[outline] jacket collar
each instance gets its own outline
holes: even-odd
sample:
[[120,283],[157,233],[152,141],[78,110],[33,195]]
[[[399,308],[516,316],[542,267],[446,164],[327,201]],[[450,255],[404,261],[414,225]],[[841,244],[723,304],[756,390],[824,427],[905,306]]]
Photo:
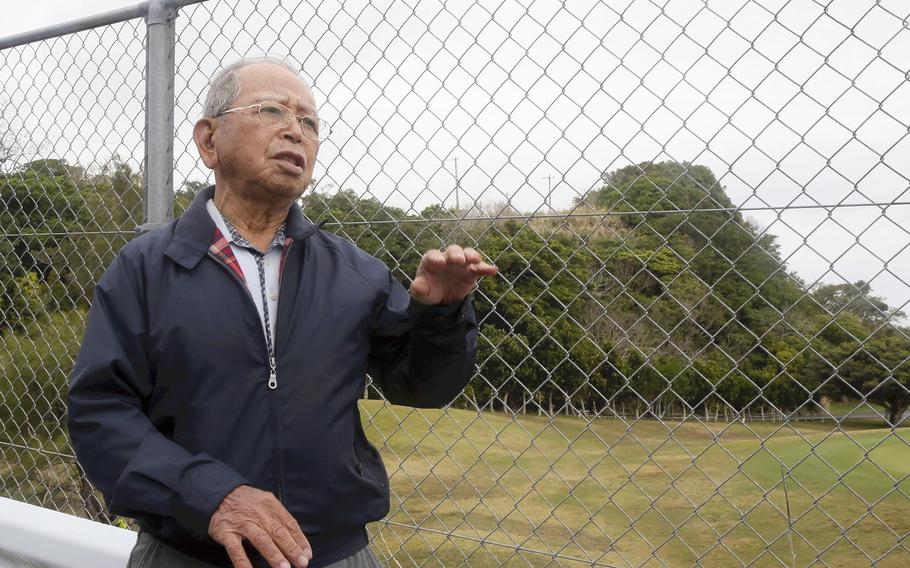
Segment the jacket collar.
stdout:
[[[186,212],[177,220],[172,240],[165,252],[167,256],[184,268],[191,269],[205,256],[214,239],[216,227],[206,208],[207,200],[214,198],[215,186],[211,185],[200,190],[195,197]],[[286,236],[295,240],[305,239],[319,230],[322,226],[311,223],[305,219],[296,201],[289,208],[285,231]]]

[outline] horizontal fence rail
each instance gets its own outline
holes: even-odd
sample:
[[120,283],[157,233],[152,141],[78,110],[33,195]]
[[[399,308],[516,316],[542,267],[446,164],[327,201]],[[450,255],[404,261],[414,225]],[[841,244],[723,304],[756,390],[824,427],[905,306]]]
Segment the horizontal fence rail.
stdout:
[[456,243],[477,248],[501,273],[483,281],[473,295],[480,320],[478,369],[464,393],[446,410],[418,410],[389,405],[370,381],[359,406],[366,433],[388,466],[393,503],[388,517],[370,526],[371,545],[385,566],[446,566],[910,566],[910,326],[910,103],[910,6],[899,0],[634,0],[410,2],[155,0],[0,41],[0,496],[108,524],[132,526],[109,514],[72,454],[65,428],[66,381],[79,347],[94,284],[126,241],[181,214],[198,190],[215,180],[199,159],[191,134],[211,77],[218,68],[242,56],[275,54],[301,70],[333,132],[320,148],[315,182],[299,201],[306,216],[383,260],[407,286],[423,251]]
[[136,541],[136,534],[127,530],[87,520],[0,497],[0,568],[18,568],[36,566],[51,568],[123,568]]

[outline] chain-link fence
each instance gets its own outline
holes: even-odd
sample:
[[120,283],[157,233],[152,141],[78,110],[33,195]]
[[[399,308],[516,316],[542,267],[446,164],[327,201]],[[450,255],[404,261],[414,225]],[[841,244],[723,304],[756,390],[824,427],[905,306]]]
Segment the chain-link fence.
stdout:
[[910,441],[906,419],[910,396],[910,336],[903,311],[910,297],[910,198],[910,8],[904,0],[685,0],[442,2],[208,1],[180,8],[154,1],[152,18],[127,20],[32,42],[6,41],[0,54],[0,364],[0,495],[111,522],[73,458],[64,428],[66,378],[78,348],[94,281],[141,224],[160,222],[212,178],[198,159],[190,134],[209,78],[219,66],[242,55],[272,53],[301,66],[333,131],[320,150],[317,182],[301,201],[307,215],[386,261],[406,284],[422,251],[454,242],[477,247],[500,267],[500,277],[484,281],[475,297],[482,322],[478,371],[465,393],[445,411],[420,411],[383,404],[372,387],[360,407],[368,436],[381,451],[390,473],[393,509],[370,529],[374,548],[388,566],[910,566]]

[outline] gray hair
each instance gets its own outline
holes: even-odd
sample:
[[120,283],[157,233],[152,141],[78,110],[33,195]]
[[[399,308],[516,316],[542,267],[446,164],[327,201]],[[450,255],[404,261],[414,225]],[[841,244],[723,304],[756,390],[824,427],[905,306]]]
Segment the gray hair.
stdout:
[[270,64],[283,67],[291,71],[299,77],[300,70],[296,68],[284,60],[270,56],[262,57],[244,57],[232,63],[218,71],[211,80],[210,85],[203,108],[203,116],[211,118],[216,117],[229,109],[231,104],[240,94],[241,88],[235,72],[244,67],[259,64]]

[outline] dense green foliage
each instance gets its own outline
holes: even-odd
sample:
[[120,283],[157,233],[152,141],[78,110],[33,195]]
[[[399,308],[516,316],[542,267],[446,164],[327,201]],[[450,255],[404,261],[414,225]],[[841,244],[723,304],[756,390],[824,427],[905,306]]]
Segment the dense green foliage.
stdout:
[[108,166],[92,173],[61,160],[37,160],[0,173],[0,309],[0,430],[9,441],[25,444],[27,440],[38,437],[52,443],[66,444],[59,426],[64,422],[66,380],[78,350],[86,313],[94,284],[122,245],[133,236],[141,214],[142,179],[125,164],[114,158]]
[[4,227],[0,239],[0,333],[6,330],[20,330],[46,310],[71,309],[79,305],[87,305],[94,283],[120,247],[133,236],[141,214],[141,178],[125,164],[114,158],[108,166],[93,174],[60,160],[36,160],[0,175],[0,226]]
[[51,313],[39,320],[26,324],[22,333],[8,333],[0,338],[0,428],[11,442],[24,444],[35,436],[48,439],[56,435],[60,424],[65,423],[66,377],[64,370],[71,368],[78,352],[87,311],[81,308]]
[[[572,211],[591,215],[559,219],[459,221],[460,213],[433,205],[418,213],[393,207],[351,190],[308,192],[301,201],[305,214],[382,259],[404,283],[411,279],[422,251],[454,242],[477,247],[500,268],[500,276],[484,280],[476,297],[482,328],[478,372],[461,403],[511,411],[678,414],[753,411],[818,412],[823,398],[866,399],[884,407],[895,423],[910,404],[910,341],[906,330],[893,322],[903,316],[875,297],[867,283],[827,285],[810,289],[784,265],[773,236],[741,216],[711,171],[702,166],[667,162],[624,167],[605,176],[603,186],[577,200]],[[61,161],[39,160],[0,175],[0,258],[0,332],[29,329],[88,303],[93,283],[140,222],[142,179],[126,165],[116,160],[101,171],[90,173]],[[178,195],[174,210],[179,214],[202,184],[188,182]]]
[[783,263],[773,235],[763,231],[739,214],[711,171],[703,166],[666,162],[625,167],[606,176],[603,187],[577,200],[575,212],[592,212],[596,220],[571,218],[559,223],[539,220],[454,223],[453,213],[434,206],[414,215],[349,190],[305,195],[304,212],[388,263],[404,281],[413,274],[421,251],[453,242],[475,246],[498,265],[501,276],[484,280],[476,300],[483,321],[479,373],[468,389],[468,398],[483,408],[559,411],[678,413],[733,411],[820,412],[823,398],[866,398],[885,407],[895,423],[910,404],[910,341],[906,330],[891,323],[904,314],[890,310],[863,282],[820,286],[811,290]]

